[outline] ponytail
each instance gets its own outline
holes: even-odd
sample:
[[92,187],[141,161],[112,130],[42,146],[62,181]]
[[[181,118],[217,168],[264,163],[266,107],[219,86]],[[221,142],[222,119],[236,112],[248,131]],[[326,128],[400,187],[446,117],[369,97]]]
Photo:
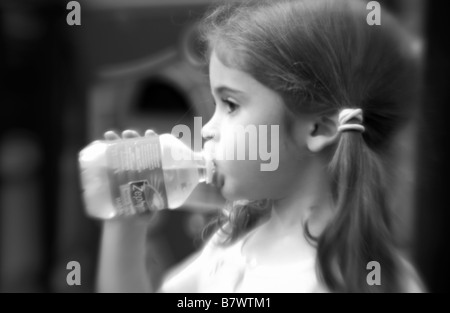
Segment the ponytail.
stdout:
[[[335,217],[318,239],[318,261],[320,268],[319,274],[331,291],[342,292],[390,292],[398,290],[392,237],[383,165],[380,160],[380,156],[365,143],[362,133],[355,131],[344,131],[341,135],[334,155],[329,165],[332,182],[332,193],[336,211]],[[367,269],[368,263],[372,261],[379,262],[381,269],[381,285],[369,285],[367,278],[371,268]]]

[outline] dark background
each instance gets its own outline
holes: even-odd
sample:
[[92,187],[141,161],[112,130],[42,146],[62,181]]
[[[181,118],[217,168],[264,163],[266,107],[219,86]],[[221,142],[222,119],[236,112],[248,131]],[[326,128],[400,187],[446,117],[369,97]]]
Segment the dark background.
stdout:
[[[204,124],[211,113],[208,104],[207,81],[202,81],[199,68],[187,66],[182,56],[183,41],[190,26],[205,11],[208,1],[99,1],[94,5],[81,1],[81,26],[67,26],[67,1],[45,0],[2,0],[0,4],[0,117],[0,155],[1,159],[0,194],[1,198],[0,217],[0,291],[5,292],[91,292],[95,290],[95,274],[100,224],[86,217],[83,210],[78,177],[77,152],[93,139],[98,139],[105,129],[124,129],[132,126],[142,131],[150,124],[159,132],[167,132],[177,123],[189,124],[193,116],[203,116]],[[422,41],[425,61],[424,91],[417,121],[405,138],[407,181],[397,190],[404,191],[409,212],[404,212],[405,222],[398,235],[405,237],[413,259],[429,290],[433,292],[448,291],[447,282],[446,224],[448,220],[447,180],[449,176],[446,146],[449,140],[447,107],[448,103],[449,59],[443,1],[379,1],[395,13]],[[181,211],[163,213],[160,223],[149,235],[149,249],[159,256],[157,269],[156,280],[169,267],[188,255],[199,246],[198,233],[209,216]],[[82,286],[69,287],[66,283],[66,263],[77,260],[82,266]]]

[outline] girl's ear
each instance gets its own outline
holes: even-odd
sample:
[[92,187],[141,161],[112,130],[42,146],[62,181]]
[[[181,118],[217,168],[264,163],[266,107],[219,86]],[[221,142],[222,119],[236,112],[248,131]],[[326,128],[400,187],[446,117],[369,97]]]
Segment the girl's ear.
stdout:
[[338,127],[338,118],[337,113],[336,115],[326,116],[318,116],[310,121],[310,126],[309,131],[307,135],[306,142],[308,149],[312,152],[318,152],[322,151],[326,147],[335,143],[339,136]]

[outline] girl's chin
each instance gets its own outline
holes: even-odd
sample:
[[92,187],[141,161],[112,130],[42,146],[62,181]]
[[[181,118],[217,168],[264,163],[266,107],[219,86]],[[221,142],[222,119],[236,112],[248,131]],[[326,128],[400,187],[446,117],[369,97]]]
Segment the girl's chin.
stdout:
[[219,190],[221,194],[226,200],[231,201],[235,201],[240,200],[247,199],[246,196],[248,196],[244,191],[245,187],[239,184],[240,181],[236,181],[232,178],[228,177],[228,180],[225,175],[219,172],[216,172],[213,177],[213,185]]
[[242,194],[242,190],[241,190],[230,185],[228,181],[228,183],[224,182],[219,188],[222,195],[227,201],[232,201],[232,202],[240,200],[243,200],[244,198]]

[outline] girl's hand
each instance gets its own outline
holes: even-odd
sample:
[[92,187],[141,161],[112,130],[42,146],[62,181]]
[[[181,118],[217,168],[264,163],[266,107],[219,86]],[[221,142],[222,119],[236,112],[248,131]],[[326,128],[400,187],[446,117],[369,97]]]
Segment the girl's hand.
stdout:
[[[151,224],[156,224],[157,217],[158,215],[156,211],[142,213],[130,216],[129,216],[120,220],[121,223],[126,223]],[[126,130],[122,132],[121,137],[116,132],[112,131],[108,131],[104,133],[104,137],[106,141],[111,141],[115,140],[135,138],[140,137],[139,132],[132,130]],[[146,130],[144,137],[153,136],[156,134],[153,130]]]
[[[113,131],[108,131],[104,133],[104,136],[105,140],[110,141],[114,140],[123,139],[135,138],[140,136],[139,133],[133,130],[126,130],[122,132],[122,137],[121,137]],[[145,136],[152,136],[156,134],[153,130],[146,130],[144,137]]]

